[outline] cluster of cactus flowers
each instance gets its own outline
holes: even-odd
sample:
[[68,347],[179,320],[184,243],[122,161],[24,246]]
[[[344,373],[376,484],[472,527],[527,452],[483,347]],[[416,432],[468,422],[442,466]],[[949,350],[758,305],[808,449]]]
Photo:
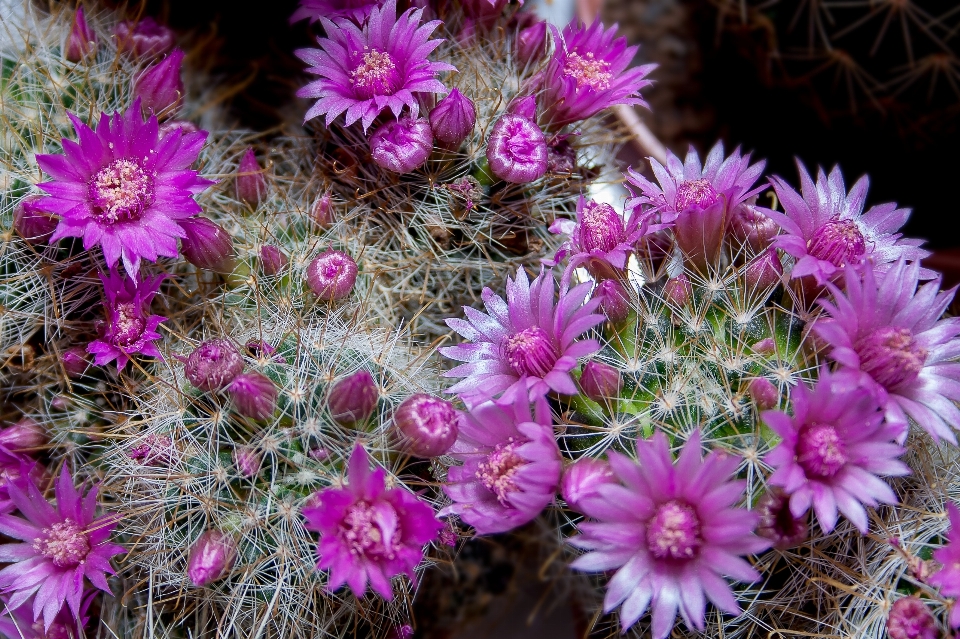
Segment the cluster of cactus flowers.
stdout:
[[790,632],[931,639],[960,626],[960,484],[955,429],[960,429],[960,321],[943,316],[955,293],[919,263],[928,253],[899,232],[910,212],[888,203],[867,208],[867,178],[847,189],[839,168],[813,175],[799,164],[799,189],[740,152],[715,146],[702,161],[695,151],[622,174],[630,194],[621,207],[598,198],[599,186],[614,180],[617,133],[603,116],[613,105],[640,105],[651,67],[630,67],[637,50],[598,21],[557,29],[505,0],[468,0],[398,9],[395,2],[304,0],[294,17],[319,28],[318,48],[297,52],[316,79],[305,86],[307,130],[264,145],[213,120],[199,129],[187,55],[163,25],[71,10],[46,17],[25,3],[17,32],[2,41],[1,109],[18,130],[2,138],[3,238],[0,327],[4,412],[21,415],[0,431],[0,635],[82,636],[101,623],[119,636],[411,636],[411,604],[421,577],[437,561],[454,561],[458,539],[539,527],[564,544],[552,556],[568,563],[593,630],[641,634]]

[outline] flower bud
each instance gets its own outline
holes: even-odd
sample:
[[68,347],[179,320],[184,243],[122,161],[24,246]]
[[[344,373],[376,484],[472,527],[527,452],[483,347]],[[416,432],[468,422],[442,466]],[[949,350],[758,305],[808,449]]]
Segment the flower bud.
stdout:
[[175,38],[172,30],[165,26],[158,23],[151,17],[146,17],[137,22],[123,21],[114,30],[119,52],[131,51],[136,57],[151,57],[165,54],[173,48]]
[[808,534],[807,515],[805,514],[798,518],[793,516],[789,507],[789,497],[781,488],[773,488],[757,501],[756,511],[760,518],[757,530],[758,535],[774,542],[774,546],[780,549],[784,549],[796,546],[804,542]]
[[241,374],[236,377],[227,389],[230,394],[237,412],[245,416],[258,420],[265,420],[271,417],[275,410],[278,391],[273,381],[261,373],[251,372]]
[[595,288],[592,297],[602,299],[600,309],[612,323],[617,324],[626,320],[630,312],[630,298],[626,290],[620,282],[609,278],[600,282]]
[[622,386],[622,381],[619,370],[609,365],[598,361],[591,360],[584,366],[579,382],[583,394],[595,402],[603,402],[618,396]]
[[532,120],[518,115],[504,114],[493,127],[487,142],[486,156],[490,170],[496,177],[508,182],[521,184],[535,181],[546,173],[548,154],[546,141],[542,131]]
[[64,369],[68,377],[73,379],[78,378],[84,374],[90,364],[86,357],[87,351],[85,347],[81,346],[75,346],[69,348],[62,354],[61,359]]
[[264,274],[270,276],[275,275],[285,269],[288,263],[288,258],[278,247],[271,245],[263,245],[260,250],[261,264]]
[[151,434],[142,440],[140,444],[131,449],[128,455],[131,459],[147,466],[169,466],[173,460],[176,451],[169,436],[160,436]]
[[216,530],[207,530],[200,537],[191,549],[188,561],[187,573],[192,585],[199,587],[203,587],[221,578],[231,571],[236,559],[236,543],[232,536]]
[[186,232],[186,237],[181,238],[181,251],[186,259],[196,267],[222,273],[230,273],[234,269],[235,263],[232,238],[223,228],[203,216],[197,216],[190,218],[179,220],[180,227]]
[[474,103],[460,92],[457,88],[453,88],[449,94],[439,102],[430,114],[430,125],[435,137],[452,148],[458,148],[474,129],[476,121],[476,115]]
[[342,425],[348,425],[366,420],[373,412],[379,398],[379,390],[371,374],[365,370],[361,370],[333,384],[327,400],[328,406],[332,419]]
[[11,452],[29,452],[45,445],[47,441],[47,434],[42,425],[27,416],[17,422],[0,430],[0,446],[4,447]]
[[286,359],[281,355],[277,353],[277,349],[264,340],[260,339],[251,339],[246,342],[245,347],[247,351],[251,356],[261,360],[270,359],[275,362],[280,363],[286,363]]
[[752,399],[759,409],[766,410],[776,407],[780,398],[780,391],[770,381],[765,378],[754,378],[749,382],[748,391]]
[[433,134],[427,118],[414,119],[405,117],[399,120],[387,122],[378,128],[371,136],[369,140],[371,155],[375,163],[387,170],[401,174],[410,172],[422,166],[432,152],[433,144]]
[[397,409],[394,415],[394,424],[402,438],[405,449],[415,456],[425,458],[435,457],[443,454],[452,447],[457,438],[459,430],[458,426],[459,414],[449,401],[423,393],[413,395],[405,400]]
[[195,133],[199,131],[199,128],[192,122],[185,120],[167,120],[159,125],[159,131],[162,136],[174,131],[179,131],[183,134]]
[[16,205],[13,215],[13,226],[16,232],[30,244],[41,244],[46,242],[52,235],[58,224],[55,216],[40,210],[44,196],[34,194],[27,196]]
[[772,338],[765,338],[753,344],[750,348],[756,353],[762,355],[769,355],[775,353],[777,348],[775,340]]
[[233,460],[235,465],[241,474],[245,477],[253,477],[259,472],[261,465],[261,460],[258,454],[252,448],[241,446],[235,448],[233,452]]
[[341,251],[331,249],[320,254],[309,264],[306,274],[308,284],[312,291],[321,299],[331,301],[342,299],[348,296],[353,289],[358,272],[357,264],[349,255]]
[[745,204],[737,208],[733,215],[729,227],[730,234],[742,244],[748,244],[755,252],[759,252],[767,248],[779,231],[779,225],[772,219],[760,212],[757,207]]
[[184,366],[185,375],[192,385],[203,391],[217,391],[223,389],[242,373],[244,366],[243,358],[233,343],[226,339],[213,339],[201,343],[188,357]]
[[73,22],[64,47],[65,55],[68,61],[76,63],[85,57],[96,52],[97,46],[97,37],[86,21],[83,7],[79,6],[76,11]]
[[334,213],[332,205],[331,193],[328,189],[314,204],[311,210],[311,217],[314,223],[322,229],[328,229],[334,224]]
[[747,266],[745,276],[747,286],[753,291],[760,291],[776,285],[780,282],[783,271],[782,264],[775,248],[770,248],[758,256]]
[[916,596],[908,596],[897,600],[891,608],[886,625],[888,635],[890,639],[937,639],[940,635],[936,620],[925,603]]
[[536,119],[537,105],[536,98],[530,95],[519,96],[509,103],[506,109],[506,113],[525,118],[535,123]]
[[150,67],[136,80],[133,93],[135,98],[140,98],[143,107],[147,112],[168,117],[173,116],[180,109],[185,91],[184,85],[180,76],[182,63],[185,55],[181,49],[174,49],[169,55],[158,63]]
[[583,499],[598,495],[598,490],[601,486],[617,484],[618,482],[608,462],[604,460],[587,457],[582,458],[564,470],[561,480],[560,491],[563,498],[572,509],[581,512]]
[[516,55],[520,65],[524,66],[537,61],[544,55],[545,51],[547,29],[547,25],[545,21],[540,21],[532,25],[519,31],[516,40]]
[[682,273],[675,277],[668,279],[664,286],[663,295],[664,300],[670,305],[674,307],[682,307],[687,305],[693,297],[693,293],[692,286],[688,277]]
[[238,166],[235,184],[237,197],[244,202],[255,207],[263,200],[267,192],[267,184],[262,170],[258,163],[253,149],[248,147],[241,158]]

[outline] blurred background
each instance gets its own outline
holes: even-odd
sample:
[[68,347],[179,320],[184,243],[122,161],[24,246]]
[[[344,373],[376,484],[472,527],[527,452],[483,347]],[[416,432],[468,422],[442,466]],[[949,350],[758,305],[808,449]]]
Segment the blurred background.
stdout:
[[[643,92],[652,110],[637,110],[645,125],[667,148],[682,156],[691,144],[702,154],[720,139],[730,148],[739,145],[768,162],[768,170],[796,184],[795,157],[810,167],[841,165],[848,186],[865,173],[871,178],[868,206],[892,200],[915,211],[903,233],[926,239],[934,252],[927,265],[945,273],[947,284],[960,283],[960,94],[960,7],[958,0],[604,0],[539,0],[536,10],[561,26],[579,12],[600,11],[603,23],[617,22],[630,43],[642,45],[635,63],[657,62],[653,86]],[[224,81],[215,99],[225,101],[238,125],[279,135],[285,122],[297,122],[306,108],[292,96],[303,83],[302,65],[292,52],[313,42],[307,22],[288,24],[297,0],[245,3],[232,0],[147,0],[127,8],[132,16],[149,14],[177,29],[183,37],[203,41],[206,60],[191,60]],[[459,570],[431,571],[418,604],[418,637],[573,638],[584,624],[563,594],[554,590],[544,567],[549,558],[531,556],[518,535],[509,541],[495,537],[467,543]],[[628,145],[621,156],[624,164],[643,165],[641,152]]]

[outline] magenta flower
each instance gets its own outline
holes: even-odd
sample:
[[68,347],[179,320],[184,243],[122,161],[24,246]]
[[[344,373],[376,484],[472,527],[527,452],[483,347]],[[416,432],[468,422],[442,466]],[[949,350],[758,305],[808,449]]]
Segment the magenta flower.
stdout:
[[637,442],[638,463],[615,451],[609,451],[610,466],[622,485],[611,483],[599,486],[594,494],[578,504],[587,516],[596,520],[579,524],[581,535],[570,540],[574,546],[590,551],[572,563],[573,568],[586,571],[617,571],[608,584],[603,608],[607,613],[622,604],[620,619],[624,632],[648,610],[652,608],[652,639],[665,639],[673,628],[678,609],[687,627],[703,631],[707,598],[724,613],[740,614],[740,608],[724,576],[751,583],[761,577],[740,555],[759,553],[771,544],[752,533],[758,522],[758,515],[733,506],[744,497],[745,481],[730,481],[741,460],[715,450],[702,459],[700,431],[695,431],[683,447],[675,465],[664,433]]
[[118,370],[122,370],[132,354],[138,353],[162,359],[162,355],[153,342],[162,338],[156,329],[166,318],[150,314],[150,305],[166,275],[140,280],[138,276],[130,279],[119,274],[116,269],[111,269],[108,275],[99,274],[104,287],[106,320],[99,325],[100,338],[89,344],[86,351],[96,356],[94,364],[101,367],[116,359]]
[[46,630],[42,621],[35,621],[33,610],[34,600],[28,600],[16,608],[12,608],[7,600],[0,602],[0,610],[4,611],[0,619],[0,635],[9,639],[78,639],[86,636],[84,630],[89,620],[88,610],[96,594],[96,590],[90,590],[85,593],[81,602],[79,621],[68,608],[62,608]]
[[348,465],[347,486],[340,488],[328,487],[315,494],[312,503],[303,509],[307,529],[318,531],[320,535],[317,551],[319,556],[318,569],[330,569],[327,590],[334,591],[346,582],[356,597],[363,597],[368,581],[373,590],[387,600],[393,600],[390,578],[402,573],[415,580],[414,568],[423,560],[423,546],[436,539],[443,526],[430,506],[402,488],[385,489],[385,472],[381,467],[371,471],[369,467],[369,455],[359,444],[353,451]]
[[874,382],[886,391],[885,407],[888,421],[906,425],[908,414],[938,442],[941,437],[954,444],[958,442],[950,426],[960,429],[960,414],[953,402],[960,400],[960,365],[954,361],[960,353],[960,318],[939,319],[953,298],[956,288],[938,293],[940,279],[917,288],[922,270],[917,262],[908,265],[901,259],[885,273],[876,273],[870,268],[863,269],[862,279],[850,269],[845,277],[846,295],[830,283],[833,300],[819,302],[831,317],[820,317],[812,328],[820,338],[832,347],[827,356],[851,371],[859,373],[862,383]]
[[305,116],[305,121],[325,114],[327,127],[344,111],[347,127],[360,119],[365,131],[381,112],[388,107],[397,118],[405,105],[413,116],[417,116],[420,107],[414,93],[445,93],[448,89],[435,77],[439,71],[456,71],[455,67],[443,62],[430,62],[427,57],[442,41],[428,39],[441,22],[433,21],[420,25],[422,9],[409,9],[397,18],[395,0],[388,0],[382,7],[373,8],[362,29],[345,17],[333,20],[320,16],[327,37],[317,39],[321,49],[300,49],[295,54],[310,65],[306,71],[322,77],[298,91],[298,97],[319,98]]
[[308,18],[312,24],[323,18],[331,19],[338,18],[347,18],[359,24],[363,23],[374,9],[380,6],[380,0],[300,0],[298,8],[291,16],[290,22],[294,23]]
[[141,105],[137,100],[125,113],[103,114],[95,132],[72,114],[68,114],[79,138],[79,144],[71,140],[62,140],[64,155],[36,155],[38,165],[55,180],[37,185],[52,196],[40,201],[45,211],[60,215],[61,219],[51,241],[67,237],[82,237],[85,250],[100,245],[107,265],[113,267],[121,257],[128,273],[138,272],[141,258],[154,262],[160,256],[177,257],[177,239],[186,235],[179,222],[203,211],[192,197],[214,182],[200,178],[190,167],[196,160],[207,134],[203,131],[188,134],[174,128],[160,135],[156,116],[143,122],[140,117]]
[[616,276],[616,270],[622,271],[626,266],[627,259],[637,241],[649,232],[660,230],[661,225],[649,225],[649,216],[644,214],[640,207],[635,208],[626,223],[623,218],[611,205],[585,199],[582,194],[577,201],[576,221],[558,217],[550,226],[550,233],[569,235],[569,239],[562,244],[553,259],[543,262],[551,267],[569,256],[569,261],[564,273],[564,279],[568,280],[574,269],[585,264],[591,272],[608,278]]
[[123,547],[109,542],[110,533],[116,524],[113,514],[95,518],[97,487],[91,488],[83,498],[78,492],[68,469],[64,465],[55,487],[56,506],[49,504],[35,484],[26,478],[11,483],[8,488],[11,497],[23,517],[6,514],[0,516],[0,532],[23,543],[0,544],[0,561],[11,563],[0,571],[0,588],[10,597],[6,605],[14,610],[33,597],[33,620],[39,620],[42,616],[45,631],[49,629],[66,602],[75,619],[81,617],[81,605],[85,590],[84,576],[96,588],[110,593],[105,574],[116,574],[108,562],[112,556],[126,552]]
[[880,503],[897,504],[895,492],[878,476],[902,476],[910,473],[909,467],[897,459],[904,451],[894,440],[903,432],[903,425],[886,423],[877,398],[872,389],[842,383],[824,367],[814,389],[800,384],[792,393],[793,417],[778,411],[765,411],[761,415],[765,423],[782,438],[782,442],[765,456],[764,461],[776,470],[767,480],[774,486],[780,486],[790,498],[790,511],[794,517],[800,517],[812,507],[823,530],[828,533],[835,528],[839,510],[865,535],[869,526],[864,504],[875,508]]
[[765,161],[750,164],[750,154],[741,155],[739,148],[725,159],[723,143],[719,141],[709,152],[702,167],[698,154],[691,148],[683,162],[668,150],[666,168],[651,157],[651,168],[659,184],[654,184],[632,169],[627,169],[627,181],[640,190],[626,204],[627,210],[648,205],[659,213],[663,224],[674,222],[674,233],[678,245],[684,253],[701,264],[713,262],[719,252],[725,230],[739,208],[750,198],[765,189],[766,185],[753,187],[765,167]]
[[[948,544],[933,552],[933,558],[942,565],[941,569],[929,577],[927,581],[930,585],[939,588],[943,596],[956,598],[960,597],[960,511],[953,502],[948,502],[946,508],[950,522],[950,530],[947,536]],[[960,627],[960,605],[953,605],[949,621],[952,628]]]
[[544,120],[555,127],[588,118],[613,105],[620,104],[649,106],[639,95],[640,90],[652,82],[643,79],[656,67],[654,63],[628,69],[639,47],[628,47],[624,37],[616,38],[616,25],[605,31],[602,22],[595,21],[587,28],[573,21],[560,33],[555,26],[550,25],[556,49],[543,75],[544,91],[540,99],[545,111]]
[[443,490],[455,502],[441,511],[440,516],[455,514],[483,535],[507,531],[531,521],[554,500],[562,472],[561,455],[554,436],[551,411],[544,397],[535,399],[533,413],[525,395],[518,389],[506,394],[502,400],[482,403],[461,416],[458,439],[448,454],[464,464],[449,468]]
[[507,302],[487,288],[483,288],[482,297],[487,314],[470,307],[463,307],[467,320],[451,318],[446,321],[448,326],[471,342],[441,349],[442,355],[465,363],[447,372],[444,376],[466,378],[445,391],[460,394],[468,404],[476,400],[486,399],[515,386],[526,388],[531,399],[551,391],[573,395],[578,392],[570,373],[579,359],[600,350],[597,339],[574,340],[581,334],[604,321],[603,315],[594,313],[601,300],[593,299],[584,303],[592,284],[588,282],[569,290],[561,289],[559,300],[555,302],[555,282],[552,273],[542,272],[531,284],[521,266],[514,279],[507,278]]
[[[878,270],[885,271],[896,259],[918,260],[930,254],[919,248],[922,240],[902,239],[898,231],[908,219],[911,209],[899,209],[892,203],[877,205],[863,213],[869,181],[866,176],[859,179],[847,194],[840,168],[836,165],[827,177],[819,167],[816,185],[803,165],[798,160],[802,197],[778,176],[770,179],[785,213],[762,209],[763,213],[778,223],[784,229],[772,245],[797,258],[790,277],[813,276],[820,285],[835,278],[846,265],[859,265],[869,258]],[[925,280],[934,275],[924,270]]]

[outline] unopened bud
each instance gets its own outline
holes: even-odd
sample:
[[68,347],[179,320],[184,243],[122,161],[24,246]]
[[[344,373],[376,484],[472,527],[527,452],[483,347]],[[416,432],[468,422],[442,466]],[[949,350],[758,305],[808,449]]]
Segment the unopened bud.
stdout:
[[582,393],[595,402],[603,402],[618,396],[622,386],[622,381],[619,370],[607,364],[593,360],[590,360],[584,367],[579,381]]
[[169,55],[158,63],[150,67],[136,80],[133,93],[135,97],[141,99],[143,108],[148,112],[160,116],[171,117],[178,112],[182,104],[185,91],[183,82],[181,78],[181,67],[185,54],[181,49],[174,49]]
[[328,397],[328,407],[332,419],[342,425],[348,425],[366,420],[373,412],[379,398],[379,390],[371,374],[365,370],[361,370],[333,384]]
[[306,272],[306,279],[311,290],[321,299],[331,301],[342,299],[350,294],[354,286],[358,272],[357,264],[349,255],[341,251],[330,249],[317,256],[309,265]]
[[595,299],[602,299],[600,309],[612,323],[617,324],[626,320],[630,312],[630,298],[625,288],[617,280],[609,279],[602,281],[596,286],[592,296]]
[[925,603],[916,596],[908,596],[897,600],[891,608],[886,625],[890,639],[937,639],[940,635],[936,620]]
[[387,122],[379,127],[370,137],[369,144],[372,158],[376,164],[387,170],[401,174],[410,172],[422,166],[431,154],[433,147],[433,134],[429,121],[425,118],[414,119],[406,117],[399,120]]
[[537,61],[544,55],[545,51],[547,29],[547,25],[545,21],[541,21],[519,31],[516,40],[516,53],[519,64],[524,66]]
[[232,570],[236,557],[236,543],[232,536],[216,530],[208,530],[202,534],[192,548],[189,556],[187,574],[193,586],[202,587],[220,579]]
[[289,261],[288,257],[277,247],[272,245],[263,245],[260,250],[261,264],[264,274],[270,276],[275,275],[285,269]]
[[83,7],[79,6],[76,11],[72,25],[68,35],[66,44],[64,48],[66,60],[74,63],[96,52],[97,46],[97,37],[86,20]]
[[334,222],[334,213],[332,203],[331,192],[328,190],[321,195],[314,204],[311,210],[311,218],[316,225],[323,229],[330,228]]
[[233,456],[233,460],[235,465],[241,474],[245,477],[253,477],[259,472],[261,465],[261,461],[259,456],[252,448],[242,446],[234,449]]
[[771,382],[765,378],[753,378],[749,383],[748,390],[751,397],[759,409],[766,410],[776,407],[780,398],[780,393],[776,386]]
[[61,357],[62,364],[68,377],[73,378],[77,378],[83,375],[89,366],[90,363],[86,356],[87,352],[86,348],[82,346],[74,346],[66,350]]
[[663,293],[663,298],[670,306],[677,307],[684,307],[689,303],[693,296],[693,290],[689,278],[683,273],[675,277],[668,279],[664,286]]
[[590,457],[582,457],[581,459],[566,468],[562,474],[560,489],[562,497],[572,509],[581,512],[583,500],[592,496],[597,496],[600,486],[617,484],[618,482],[608,462]]
[[55,216],[41,210],[45,197],[37,194],[26,196],[16,205],[13,215],[13,226],[18,234],[31,244],[41,244],[46,242],[52,235],[58,224]]
[[459,431],[459,414],[450,402],[427,394],[415,394],[404,401],[397,409],[394,415],[394,424],[401,436],[406,450],[416,456],[426,458],[442,455],[455,444]]
[[775,248],[770,248],[758,256],[747,266],[745,277],[747,285],[751,290],[759,291],[774,286],[780,282],[783,274],[783,267]]
[[48,440],[46,432],[42,425],[27,416],[17,422],[0,430],[0,445],[13,452],[28,452],[44,446]]
[[779,233],[780,227],[775,221],[764,214],[756,207],[752,205],[744,204],[735,211],[729,227],[731,235],[740,242],[748,245],[757,253],[767,248],[775,236]]
[[258,420],[265,420],[271,417],[275,410],[278,391],[273,381],[264,375],[256,372],[239,374],[227,388],[237,411],[242,415]]
[[507,182],[522,184],[532,182],[542,177],[547,171],[548,152],[545,137],[537,124],[528,118],[508,113],[500,117],[492,129],[487,141],[486,156],[490,170],[496,177]]
[[218,391],[229,385],[236,377],[242,373],[244,366],[243,358],[233,343],[225,339],[213,339],[201,343],[188,357],[184,366],[185,375],[192,385],[203,391]]
[[137,57],[152,57],[165,54],[173,48],[175,37],[173,31],[167,27],[158,23],[152,17],[145,17],[138,22],[122,21],[114,30],[119,52],[130,51]]
[[235,182],[237,198],[256,208],[267,194],[267,184],[262,169],[258,163],[253,149],[248,147],[241,158],[238,167]]
[[186,233],[186,237],[181,238],[181,250],[185,258],[196,267],[220,273],[229,273],[233,271],[236,263],[234,258],[232,237],[221,227],[204,217],[198,216],[178,221],[180,225]]
[[457,88],[453,88],[449,94],[439,102],[430,114],[430,125],[435,137],[452,148],[457,148],[473,132],[476,121],[476,115],[474,103],[460,92]]

